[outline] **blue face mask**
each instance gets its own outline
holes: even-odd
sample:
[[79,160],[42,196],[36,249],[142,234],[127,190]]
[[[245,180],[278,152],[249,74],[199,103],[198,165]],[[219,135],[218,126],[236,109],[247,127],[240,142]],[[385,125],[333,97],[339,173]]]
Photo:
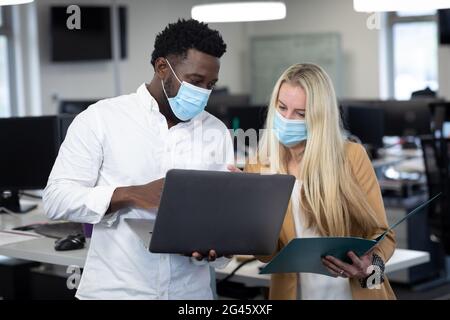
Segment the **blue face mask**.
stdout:
[[274,119],[273,123],[273,127],[275,131],[275,134],[280,143],[287,147],[291,147],[307,139],[307,129],[305,120],[293,120],[284,118],[279,112],[280,111],[276,110]]
[[190,120],[202,112],[205,108],[207,104],[210,94],[212,90],[209,90],[195,86],[184,81],[180,81],[171,66],[169,62],[166,60],[172,72],[175,76],[178,81],[181,85],[176,96],[170,98],[168,97],[164,87],[163,81],[161,79],[163,90],[168,100],[170,106],[173,112],[178,119],[182,121],[186,121]]

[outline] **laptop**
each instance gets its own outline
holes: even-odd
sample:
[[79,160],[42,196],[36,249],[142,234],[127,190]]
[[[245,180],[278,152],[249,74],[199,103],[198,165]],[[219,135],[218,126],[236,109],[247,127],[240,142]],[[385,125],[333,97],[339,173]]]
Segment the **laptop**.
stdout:
[[156,220],[126,219],[127,223],[145,244],[149,243],[149,250],[154,253],[165,253],[190,255],[196,251],[206,255],[212,248],[220,255],[270,255],[276,250],[277,243],[296,177],[289,175],[274,174],[234,173],[230,172],[172,169],[167,172]]

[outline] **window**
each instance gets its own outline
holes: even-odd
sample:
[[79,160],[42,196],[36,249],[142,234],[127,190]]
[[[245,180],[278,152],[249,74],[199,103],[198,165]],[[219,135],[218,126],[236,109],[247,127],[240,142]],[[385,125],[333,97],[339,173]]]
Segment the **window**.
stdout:
[[9,54],[8,45],[8,36],[9,34],[8,27],[5,22],[6,22],[5,15],[5,10],[0,7],[0,117],[5,117],[10,116],[11,104],[10,94],[9,67],[8,58]]
[[434,91],[438,91],[438,36],[436,11],[429,11],[425,12],[412,12],[408,13],[404,12],[391,13],[389,18],[390,24],[391,40],[392,42],[390,46],[393,72],[391,73],[391,95],[400,100],[406,100],[410,99],[413,92],[428,88]]
[[432,16],[436,14],[436,10],[429,10],[425,11],[399,11],[396,13],[398,17],[409,17]]

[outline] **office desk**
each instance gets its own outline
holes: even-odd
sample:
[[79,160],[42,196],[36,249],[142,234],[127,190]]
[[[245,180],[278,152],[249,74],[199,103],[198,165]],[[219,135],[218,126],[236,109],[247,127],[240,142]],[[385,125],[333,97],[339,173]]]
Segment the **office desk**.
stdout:
[[[32,240],[0,246],[0,255],[45,263],[67,266],[74,265],[82,267],[84,265],[87,252],[87,249],[62,252],[58,252],[53,249],[54,239],[45,238]],[[405,269],[428,262],[430,257],[428,252],[400,249],[397,248],[392,258],[387,263],[385,273],[389,273]],[[253,261],[240,268],[235,274],[231,280],[243,283],[249,286],[269,286],[270,275],[259,275],[259,267],[265,265],[258,261]],[[233,259],[227,267],[223,269],[216,269],[216,275],[217,279],[222,279],[231,273],[240,263],[237,259]]]
[[394,165],[399,163],[413,159],[419,159],[418,165],[419,169],[423,170],[423,165],[420,160],[423,158],[422,154],[422,150],[418,149],[412,150],[403,150],[400,146],[389,149],[383,149],[381,155],[380,153],[380,158],[372,160],[372,164],[375,169],[386,166]]
[[56,251],[54,248],[55,239],[44,237],[41,238],[15,243],[0,246],[0,256],[6,256],[20,259],[65,266],[73,265],[82,267],[84,265],[87,253],[87,248],[79,250],[65,251]]
[[[0,255],[21,259],[64,266],[73,265],[83,266],[85,262],[85,258],[87,253],[87,248],[81,250],[65,251],[58,251],[54,250],[55,239],[43,237],[22,242],[7,244],[0,247]],[[12,215],[6,214],[0,214],[0,230],[10,230],[16,227],[33,224],[45,223],[52,222],[43,214],[42,204],[38,202],[38,208],[26,214],[16,214]],[[87,242],[89,244],[89,238]]]
[[[84,266],[88,248],[79,250],[67,251],[59,252],[54,250],[54,239],[44,237],[0,246],[0,255],[27,260],[64,266],[75,265],[80,267]],[[386,265],[386,273],[402,270],[428,262],[430,257],[428,252],[400,249],[396,249],[394,256],[390,259]],[[259,267],[263,265],[260,261],[254,261],[249,263],[238,270],[233,277],[233,281],[242,282],[249,286],[269,286],[270,275],[259,275]],[[50,221],[43,215],[41,205],[37,209],[27,214],[11,216],[0,214],[0,230],[10,230],[15,227],[35,223],[46,222]],[[216,269],[216,275],[218,279],[222,279],[231,273],[239,264],[238,260],[234,258],[225,269]]]

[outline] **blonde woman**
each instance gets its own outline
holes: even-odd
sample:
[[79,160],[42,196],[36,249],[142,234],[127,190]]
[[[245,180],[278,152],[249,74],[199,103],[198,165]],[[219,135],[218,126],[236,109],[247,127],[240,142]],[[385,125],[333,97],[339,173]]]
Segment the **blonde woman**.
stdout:
[[[297,179],[279,239],[277,251],[281,250],[292,239],[298,237],[333,236],[354,236],[368,238],[374,238],[388,228],[380,189],[373,168],[366,152],[361,145],[346,140],[342,127],[334,89],[329,76],[318,66],[310,64],[296,64],[287,69],[281,76],[275,85],[270,102],[266,124],[266,131],[261,140],[259,147],[259,158],[257,163],[247,165],[245,170],[249,172],[267,172],[282,173],[294,175]],[[330,256],[324,257],[322,262],[328,269],[330,276],[306,273],[296,274],[272,274],[270,293],[270,299],[396,299],[386,277],[382,276],[382,283],[379,289],[367,288],[367,280],[369,276],[369,266],[376,265],[382,270],[394,251],[395,247],[394,234],[390,233],[375,249],[363,256],[358,257],[352,251],[347,254],[353,263],[349,264]],[[272,257],[258,257],[265,262],[269,262]],[[237,169],[229,167],[233,171]]]

